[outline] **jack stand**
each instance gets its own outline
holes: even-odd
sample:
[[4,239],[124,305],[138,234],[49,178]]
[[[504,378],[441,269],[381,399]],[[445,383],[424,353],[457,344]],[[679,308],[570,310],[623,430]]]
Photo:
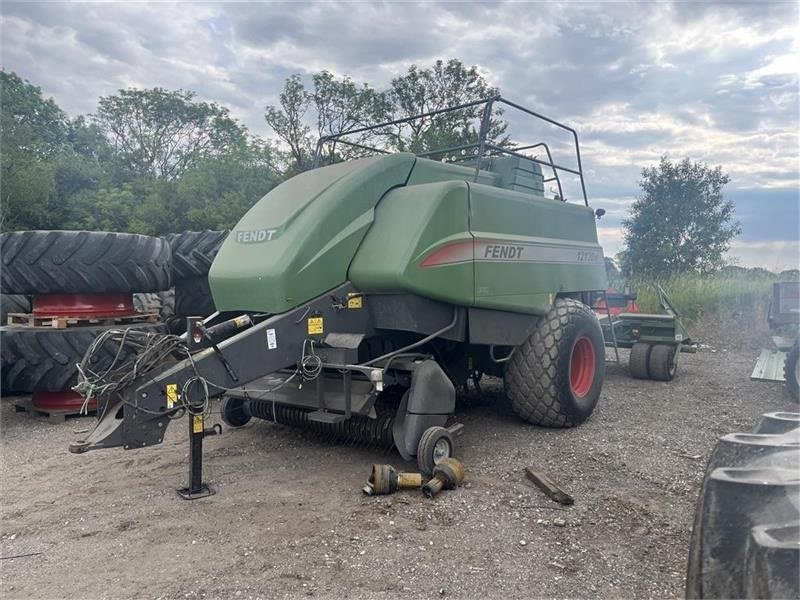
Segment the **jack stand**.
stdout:
[[215,490],[210,486],[202,482],[202,446],[204,437],[210,435],[217,435],[222,433],[221,425],[215,424],[211,429],[205,429],[203,415],[189,415],[189,429],[190,445],[189,460],[190,464],[189,471],[189,486],[177,489],[178,495],[185,500],[194,500],[215,494]]

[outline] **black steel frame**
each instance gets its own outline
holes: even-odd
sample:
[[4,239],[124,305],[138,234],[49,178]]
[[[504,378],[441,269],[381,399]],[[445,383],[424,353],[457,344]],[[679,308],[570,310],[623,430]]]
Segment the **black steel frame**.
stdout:
[[[329,143],[339,143],[371,152],[389,154],[387,150],[369,146],[347,140],[346,136],[378,130],[395,125],[399,125],[423,118],[484,105],[477,142],[417,154],[422,157],[429,157],[459,151],[477,149],[476,153],[465,156],[463,160],[475,160],[474,182],[478,180],[483,159],[487,152],[516,156],[550,168],[553,174],[543,182],[556,181],[560,199],[565,200],[559,172],[570,173],[579,177],[584,203],[588,207],[588,201],[582,168],[582,164],[577,132],[571,127],[508,100],[499,95],[480,100],[369,126],[351,129],[340,133],[321,137],[318,141],[315,153],[313,167],[320,167],[323,147]],[[493,108],[499,104],[506,105],[566,131],[572,134],[577,162],[577,170],[554,162],[549,146],[543,142],[530,145],[509,148],[493,144],[487,141]],[[547,154],[547,161],[524,155],[522,151],[540,148]]]

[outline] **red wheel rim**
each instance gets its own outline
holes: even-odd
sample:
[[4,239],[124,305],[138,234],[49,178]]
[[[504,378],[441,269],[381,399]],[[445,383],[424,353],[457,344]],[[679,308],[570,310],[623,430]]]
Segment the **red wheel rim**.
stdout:
[[573,347],[570,359],[570,384],[573,394],[579,397],[585,396],[589,391],[592,386],[595,377],[596,363],[595,352],[594,347],[590,339],[586,336],[582,336],[578,338]]
[[132,294],[51,294],[33,296],[33,314],[40,317],[53,316],[84,317],[105,316],[124,316],[135,314]]
[[[34,391],[32,398],[32,403],[35,408],[45,411],[73,411],[76,413],[80,410],[84,402],[83,396],[71,390],[56,392]],[[96,398],[91,398],[86,409],[90,411],[95,411],[97,406]]]

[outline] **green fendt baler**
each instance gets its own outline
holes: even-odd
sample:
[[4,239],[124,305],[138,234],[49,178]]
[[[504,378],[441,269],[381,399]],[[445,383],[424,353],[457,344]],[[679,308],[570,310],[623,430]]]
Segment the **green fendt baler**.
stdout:
[[[453,441],[446,426],[454,411],[456,392],[485,373],[503,378],[515,411],[525,420],[542,426],[569,427],[588,419],[598,399],[604,377],[604,342],[599,323],[587,304],[590,292],[606,289],[603,253],[598,243],[595,214],[586,200],[576,134],[571,129],[498,97],[468,105],[483,109],[484,119],[476,142],[454,149],[461,162],[442,162],[452,148],[420,155],[376,151],[375,155],[320,167],[293,177],[264,196],[236,225],[215,258],[208,278],[218,312],[204,321],[192,321],[187,335],[170,350],[174,360],[142,361],[148,371],[111,387],[100,403],[98,426],[73,452],[112,446],[141,447],[161,442],[168,422],[182,409],[194,413],[212,397],[221,396],[222,418],[228,425],[241,426],[254,417],[307,427],[346,438],[395,447],[406,460],[416,457],[424,471],[453,452]],[[548,145],[521,146],[496,145],[487,139],[489,116],[499,103],[541,120],[574,136],[577,167],[572,168],[553,162]],[[566,171],[581,181],[581,202],[564,202],[560,174]],[[404,120],[321,139],[317,157],[328,143],[346,144],[346,134],[381,131]],[[546,183],[558,185],[557,197],[546,197]]]

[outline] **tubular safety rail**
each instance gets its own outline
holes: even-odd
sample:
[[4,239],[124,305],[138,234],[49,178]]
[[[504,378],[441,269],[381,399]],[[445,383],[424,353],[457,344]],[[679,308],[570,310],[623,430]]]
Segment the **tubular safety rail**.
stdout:
[[[321,137],[318,141],[314,157],[313,168],[319,167],[322,160],[322,152],[325,145],[331,143],[338,143],[375,153],[390,154],[389,150],[370,146],[345,139],[347,136],[380,130],[389,127],[409,123],[413,121],[483,105],[480,127],[477,142],[428,151],[416,155],[423,157],[431,157],[452,152],[462,152],[462,156],[459,160],[474,160],[475,173],[474,181],[478,181],[481,166],[485,156],[491,151],[492,155],[505,154],[531,161],[551,169],[552,176],[543,180],[546,183],[554,180],[558,188],[559,198],[565,200],[559,171],[569,173],[579,178],[584,202],[588,207],[588,201],[582,168],[581,157],[577,133],[573,128],[499,96],[489,98],[364,127],[355,128],[339,133]],[[548,145],[544,142],[516,147],[506,147],[491,143],[487,138],[491,125],[492,109],[499,104],[506,105],[568,132],[572,134],[577,162],[577,169],[555,163]],[[546,152],[547,160],[526,156],[521,152],[541,148]],[[466,150],[477,149],[472,153],[467,155]]]

